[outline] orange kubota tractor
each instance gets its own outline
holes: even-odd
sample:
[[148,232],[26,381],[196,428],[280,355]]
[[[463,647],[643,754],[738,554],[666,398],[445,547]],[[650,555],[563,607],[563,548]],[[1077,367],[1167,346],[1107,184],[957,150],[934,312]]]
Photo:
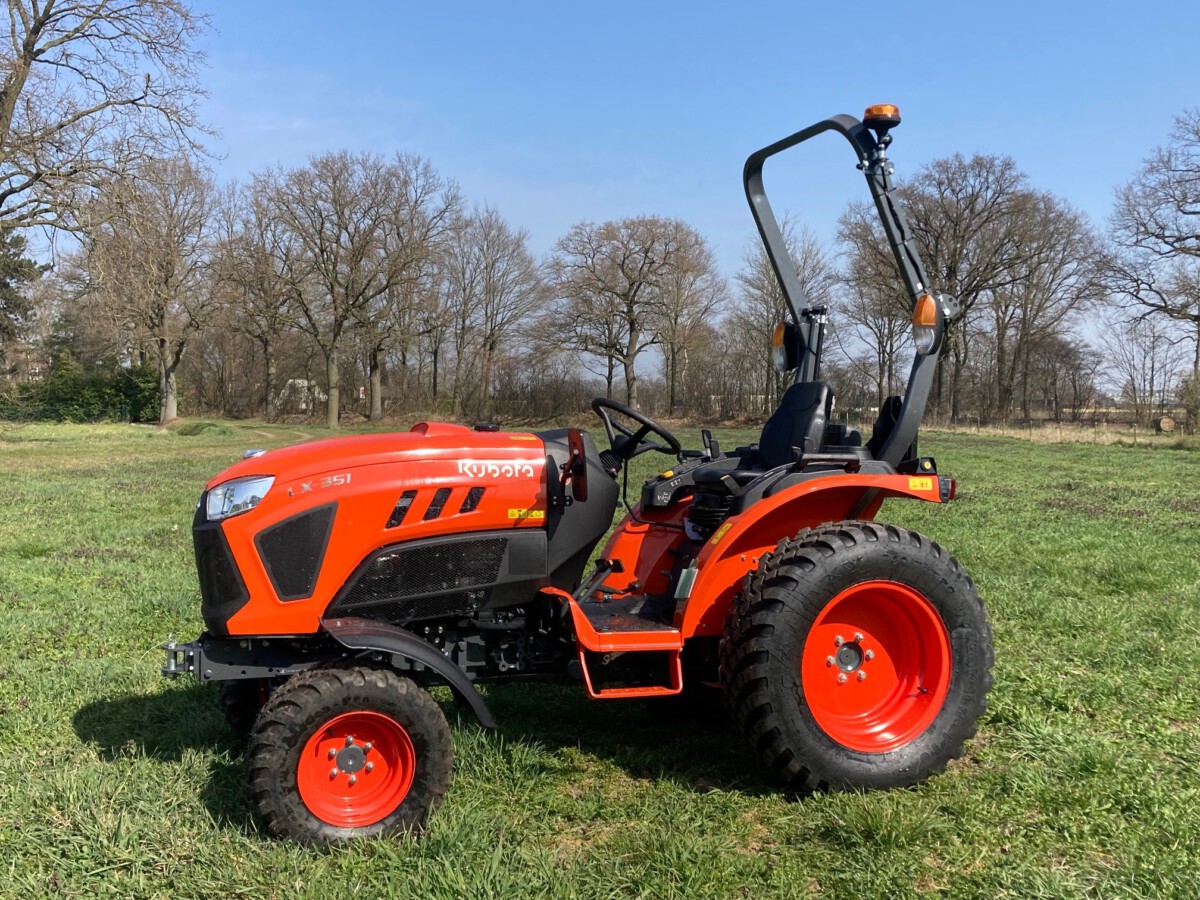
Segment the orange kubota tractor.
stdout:
[[[916,450],[918,430],[953,300],[932,292],[894,195],[887,150],[900,113],[885,105],[822,121],[749,156],[744,173],[747,197],[792,315],[775,333],[774,352],[780,369],[796,373],[756,444],[725,452],[705,433],[703,448],[686,452],[668,429],[618,402],[596,399],[607,447],[577,428],[530,432],[423,422],[406,433],[350,436],[249,454],[209,483],[196,509],[193,533],[206,631],[191,644],[168,643],[166,673],[217,683],[229,722],[246,735],[253,802],[272,831],[314,845],[420,827],[449,787],[453,755],[450,729],[427,688],[444,684],[488,728],[495,723],[476,685],[536,679],[575,679],[597,700],[675,695],[696,682],[719,682],[734,723],[760,761],[789,788],[887,788],[912,784],[943,768],[974,732],[990,687],[993,655],[987,616],[970,577],[942,547],[917,533],[872,521],[887,497],[947,503],[956,485]],[[825,131],[844,136],[855,152],[912,303],[915,358],[905,395],[886,402],[869,438],[830,420],[832,393],[819,374],[826,309],[807,307],[764,191],[761,172],[766,159]],[[620,475],[630,459],[649,450],[671,455],[670,468],[645,483],[589,575],[584,572],[618,505]]]

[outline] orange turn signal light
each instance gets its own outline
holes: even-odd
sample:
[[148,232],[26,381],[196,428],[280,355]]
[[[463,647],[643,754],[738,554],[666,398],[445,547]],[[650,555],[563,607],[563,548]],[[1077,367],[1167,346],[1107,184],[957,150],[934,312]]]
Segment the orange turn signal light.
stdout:
[[784,345],[787,324],[786,320],[781,320],[776,324],[773,334],[771,345],[773,347],[783,347]]
[[913,310],[911,323],[915,326],[936,327],[937,323],[937,315],[938,309],[936,300],[930,293],[926,292],[919,296]]

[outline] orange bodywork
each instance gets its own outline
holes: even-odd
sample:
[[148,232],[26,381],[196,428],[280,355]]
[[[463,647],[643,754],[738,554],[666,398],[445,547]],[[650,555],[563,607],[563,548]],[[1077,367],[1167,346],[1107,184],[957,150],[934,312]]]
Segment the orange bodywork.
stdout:
[[[480,531],[544,527],[547,507],[545,444],[531,433],[480,433],[459,425],[422,423],[409,432],[345,437],[312,442],[272,451],[270,461],[274,471],[288,471],[287,480],[276,482],[251,516],[234,516],[221,524],[239,567],[251,599],[228,620],[229,635],[312,634],[331,599],[370,552],[396,541]],[[254,544],[255,535],[285,519],[336,500],[337,514],[313,593],[305,600],[279,601]],[[253,457],[231,467],[206,485],[210,489],[230,478],[263,474],[262,463]],[[408,489],[418,492],[400,530],[385,528],[399,496]],[[422,518],[439,487],[449,489],[442,514],[427,522]],[[459,512],[471,488],[484,487],[487,499],[470,512]],[[470,441],[471,456],[463,459],[464,438]]]
[[[674,625],[682,642],[694,636],[720,636],[732,600],[747,573],[757,568],[759,560],[782,540],[805,528],[849,518],[872,520],[887,497],[905,497],[941,503],[939,484],[937,476],[868,475],[839,472],[796,485],[753,504],[745,513],[729,517],[705,543],[695,562],[697,573],[688,595],[677,600]],[[607,545],[602,556],[623,561],[625,572],[608,576],[604,589],[627,589],[636,581],[640,592],[653,593],[665,591],[675,559],[671,551],[678,543],[689,500],[667,510],[634,510],[641,522],[627,516]],[[606,649],[646,649],[634,645]]]

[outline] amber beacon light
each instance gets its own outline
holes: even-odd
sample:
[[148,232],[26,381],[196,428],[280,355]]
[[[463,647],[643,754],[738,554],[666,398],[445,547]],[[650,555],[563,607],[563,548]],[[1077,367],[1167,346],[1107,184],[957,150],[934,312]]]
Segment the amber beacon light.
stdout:
[[863,115],[863,124],[874,130],[886,131],[900,124],[901,118],[898,106],[891,104],[876,104],[867,107]]

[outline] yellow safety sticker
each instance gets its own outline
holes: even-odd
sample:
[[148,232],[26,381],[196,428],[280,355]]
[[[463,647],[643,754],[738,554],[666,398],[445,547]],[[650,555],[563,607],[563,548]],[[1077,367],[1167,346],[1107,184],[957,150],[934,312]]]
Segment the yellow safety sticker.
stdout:
[[533,441],[540,440],[535,435],[529,434],[510,434],[509,436],[510,440],[519,441]]
[[717,544],[732,526],[732,523],[726,522],[716,531],[710,541],[711,544]]
[[537,509],[524,509],[519,508],[508,510],[508,519],[545,519],[545,511]]
[[912,491],[929,491],[933,489],[933,479],[930,477],[910,477],[909,482],[909,489]]

